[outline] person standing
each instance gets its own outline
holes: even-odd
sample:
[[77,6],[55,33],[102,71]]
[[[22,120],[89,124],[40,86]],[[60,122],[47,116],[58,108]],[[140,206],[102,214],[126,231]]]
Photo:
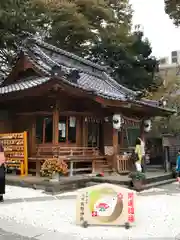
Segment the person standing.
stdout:
[[176,170],[177,176],[177,180],[179,184],[179,188],[180,186],[180,151],[179,149],[178,154],[176,162]]
[[139,137],[138,139],[140,140],[141,150],[142,159],[141,163],[142,171],[144,174],[146,171],[146,166],[145,151],[145,142]]
[[0,144],[0,202],[3,202],[4,201],[3,196],[5,193],[5,159],[4,150],[1,142]]
[[135,161],[135,165],[136,169],[138,172],[142,172],[142,164],[141,166],[142,162],[142,155],[141,142],[139,137],[136,141],[135,152],[136,156],[137,156]]

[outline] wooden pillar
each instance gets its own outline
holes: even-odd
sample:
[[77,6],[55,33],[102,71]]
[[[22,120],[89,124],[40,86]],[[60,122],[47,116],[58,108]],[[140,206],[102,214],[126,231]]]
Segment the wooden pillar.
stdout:
[[58,144],[59,134],[58,126],[59,122],[59,108],[57,102],[53,111],[53,144]]
[[28,140],[27,143],[28,141],[28,156],[31,156],[36,153],[36,118],[31,116],[28,120],[26,118],[26,122],[28,122],[28,124],[27,128],[23,128],[27,130],[28,134],[27,136]]
[[117,169],[117,157],[119,148],[118,145],[118,130],[117,130],[113,128],[113,168],[116,169]]
[[140,127],[140,138],[144,141],[145,141],[145,137],[144,126],[144,121],[142,120],[140,124],[141,124]]
[[99,148],[100,152],[104,155],[105,154],[105,150],[104,137],[105,130],[104,125],[104,121],[101,121],[103,122],[99,124]]
[[[140,127],[140,137],[143,142],[144,142],[144,148],[146,144],[145,141],[145,137],[144,124],[144,120],[142,120],[140,124],[141,124]],[[145,173],[147,169],[145,155],[142,159],[143,172]]]
[[120,134],[119,148],[118,150],[121,150],[119,149],[123,148],[124,144],[124,135],[125,131],[124,130],[125,126],[123,124],[120,131],[118,134]]
[[81,124],[82,121],[80,120],[82,120],[81,117],[76,117],[76,144],[77,146],[81,146],[82,144],[82,140],[81,127],[82,127]]
[[31,153],[34,154],[36,153],[36,118],[33,118],[32,122],[31,135]]
[[82,131],[82,136],[83,142],[82,140],[83,147],[87,147],[88,143],[88,124],[89,123],[85,122],[85,117],[83,117],[82,128],[83,128]]

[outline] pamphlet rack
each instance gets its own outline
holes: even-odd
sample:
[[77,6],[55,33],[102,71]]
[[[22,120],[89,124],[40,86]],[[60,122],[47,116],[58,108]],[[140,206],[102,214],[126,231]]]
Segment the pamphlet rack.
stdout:
[[28,163],[27,144],[27,132],[24,132],[20,133],[10,133],[0,134],[0,140],[3,146],[6,159],[6,163],[7,169],[14,170],[19,170],[21,175],[21,176],[28,175]]

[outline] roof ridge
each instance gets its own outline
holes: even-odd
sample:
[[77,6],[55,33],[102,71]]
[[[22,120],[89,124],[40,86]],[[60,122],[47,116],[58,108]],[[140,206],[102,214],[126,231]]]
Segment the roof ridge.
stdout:
[[[36,46],[38,49],[43,55],[45,57],[51,61],[52,62],[53,62],[55,63],[53,64],[60,66],[58,65],[63,65],[64,67],[69,68],[71,69],[72,67],[65,64],[63,62],[59,63],[55,62],[54,61],[54,60],[49,57],[45,52],[41,50],[40,46]],[[95,72],[92,72],[85,70],[82,71],[80,68],[81,67],[77,67],[77,66],[75,67],[78,71],[83,72],[86,74],[88,74],[99,78],[102,79],[102,76],[101,76]],[[22,50],[27,57],[32,59],[30,60],[31,61],[32,61],[36,63],[37,66],[38,64],[35,59],[33,59],[31,58],[27,52],[27,51],[31,51],[32,50],[27,47],[25,48],[26,47],[22,48]],[[42,71],[42,67],[44,69],[41,65],[41,67],[39,66]],[[102,70],[101,73],[104,73]],[[46,69],[45,71],[47,71]]]
[[138,95],[138,92],[136,91],[134,91],[122,85],[113,79],[110,75],[105,72],[103,72],[103,73],[108,80],[111,85],[116,88],[118,88],[119,91],[123,91],[122,90],[126,92],[128,94],[130,94],[134,96]]
[[92,62],[92,61],[84,59],[84,58],[79,56],[75,54],[62,49],[52,45],[44,41],[39,39],[32,36],[31,36],[26,39],[28,39],[35,42],[38,45],[43,46],[43,47],[51,50],[57,52],[55,53],[59,53],[76,60],[81,62],[87,65],[95,68],[102,71],[107,71],[107,67],[102,66],[98,64]]

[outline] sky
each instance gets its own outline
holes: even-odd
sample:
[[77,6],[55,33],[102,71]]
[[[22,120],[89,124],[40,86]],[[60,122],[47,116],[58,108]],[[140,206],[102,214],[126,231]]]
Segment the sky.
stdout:
[[162,57],[170,56],[171,52],[172,51],[176,50],[180,50],[180,27],[176,28],[173,24],[172,20],[169,19],[168,15],[165,14],[164,9],[164,0],[129,0],[132,5],[134,12],[133,20],[133,24],[138,24],[142,25],[144,32],[145,36],[148,38],[151,43],[152,48],[153,52],[152,54],[157,57],[157,58]]

